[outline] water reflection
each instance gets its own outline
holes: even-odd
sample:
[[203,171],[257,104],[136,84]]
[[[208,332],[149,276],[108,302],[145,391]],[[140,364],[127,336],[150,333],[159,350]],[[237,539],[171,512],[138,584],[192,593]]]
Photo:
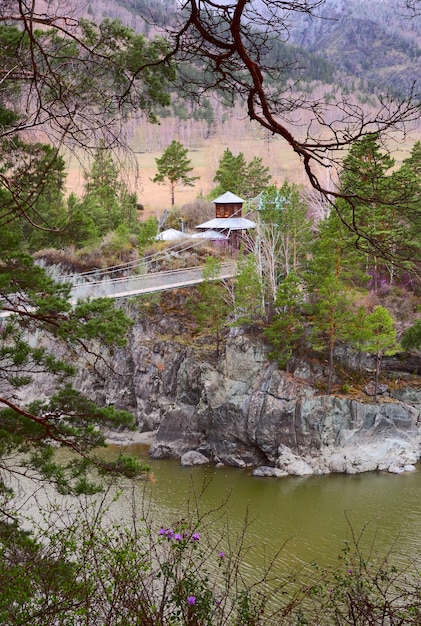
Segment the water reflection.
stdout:
[[[187,507],[200,493],[200,504],[203,511],[219,507],[224,501],[231,531],[240,532],[246,516],[253,521],[247,533],[247,539],[251,547],[246,559],[248,566],[259,568],[272,554],[283,546],[279,561],[280,566],[289,570],[316,561],[321,565],[334,564],[346,540],[350,540],[353,532],[357,538],[364,531],[361,541],[365,546],[375,545],[375,549],[381,553],[388,551],[393,544],[397,560],[406,561],[406,555],[417,555],[421,546],[421,505],[419,497],[421,485],[421,472],[396,475],[377,473],[299,477],[288,477],[281,479],[253,478],[249,470],[206,467],[182,468],[177,461],[149,461],[145,446],[132,446],[129,450],[152,464],[153,482],[139,486],[139,499],[148,502],[157,516],[157,526],[170,523],[175,517],[184,515]],[[116,453],[111,449],[106,454]]]

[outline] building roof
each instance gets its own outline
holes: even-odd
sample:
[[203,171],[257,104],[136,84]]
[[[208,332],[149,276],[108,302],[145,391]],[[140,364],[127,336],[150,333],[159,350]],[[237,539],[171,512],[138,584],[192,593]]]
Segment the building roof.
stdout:
[[231,192],[229,190],[217,198],[212,201],[216,204],[233,204],[244,203],[245,201]]
[[227,240],[228,238],[223,234],[222,233],[215,230],[205,230],[204,232],[196,233],[190,236],[193,238],[198,239],[200,239],[223,240]]
[[228,218],[214,218],[204,223],[195,227],[198,229],[225,230],[246,230],[257,227],[255,222],[242,217],[232,217]]

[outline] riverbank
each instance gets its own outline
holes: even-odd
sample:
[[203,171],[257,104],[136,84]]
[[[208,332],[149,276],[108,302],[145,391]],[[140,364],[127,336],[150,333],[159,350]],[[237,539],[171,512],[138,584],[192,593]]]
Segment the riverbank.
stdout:
[[[323,379],[323,362],[307,359],[295,360],[293,372],[282,371],[268,357],[268,348],[260,338],[235,329],[227,335],[218,358],[199,343],[186,340],[177,317],[178,327],[168,315],[156,323],[149,316],[141,317],[133,326],[127,346],[113,355],[113,370],[121,372],[119,378],[104,376],[101,392],[108,402],[136,414],[138,433],[109,433],[107,440],[116,445],[147,444],[152,459],[177,459],[182,462],[188,452],[188,464],[205,463],[212,465],[256,469],[261,476],[318,475],[333,473],[353,474],[374,471],[385,471],[396,474],[412,472],[421,457],[421,386],[417,377],[395,371],[384,379],[378,400],[374,402],[369,389],[328,395],[321,392],[318,381]],[[99,388],[86,375],[83,380],[84,389]],[[349,355],[343,354],[344,362],[349,362]]]
[[105,431],[105,440],[107,445],[117,445],[124,446],[137,445],[135,444],[150,446],[156,442],[156,431],[147,431],[141,432],[137,430],[135,431],[124,431],[120,432],[114,431]]
[[[137,431],[105,432],[107,443],[121,446],[146,445],[152,459],[175,459],[186,464],[202,464],[258,469],[261,476],[344,474],[380,471],[408,474],[421,459],[421,375],[400,355],[384,359],[382,383],[375,402],[371,389],[373,358],[366,354],[360,364],[357,355],[340,345],[334,358],[341,373],[359,365],[366,374],[357,387],[348,388],[339,377],[333,381],[331,395],[323,391],[327,365],[321,358],[306,354],[294,356],[288,372],[281,370],[268,354],[269,349],[262,337],[239,328],[228,329],[221,339],[217,356],[214,336],[196,332],[185,301],[192,290],[175,290],[162,298],[138,299],[125,303],[134,322],[129,332],[127,345],[109,352],[101,345],[92,345],[92,354],[101,354],[101,360],[95,358],[94,367],[79,366],[74,386],[99,404],[129,411],[136,417]],[[22,400],[26,404],[54,393],[50,376],[40,376],[32,387],[28,387]]]

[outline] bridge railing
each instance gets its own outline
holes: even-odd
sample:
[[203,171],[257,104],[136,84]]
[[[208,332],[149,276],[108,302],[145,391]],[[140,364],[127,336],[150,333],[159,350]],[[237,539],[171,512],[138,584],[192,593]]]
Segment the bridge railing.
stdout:
[[[145,293],[155,292],[179,287],[183,287],[203,282],[203,266],[164,271],[155,273],[146,274],[122,277],[111,279],[105,279],[97,281],[87,281],[73,285],[71,292],[71,301],[75,302],[80,299],[106,297],[118,298]],[[235,262],[221,263],[220,274],[214,278],[217,279],[231,278],[237,274],[237,266]]]
[[[164,271],[154,273],[99,280],[87,280],[72,285],[70,297],[70,301],[74,304],[79,300],[89,298],[93,299],[103,297],[117,298],[122,297],[127,297],[176,288],[185,287],[203,282],[203,266]],[[220,264],[220,274],[214,278],[220,280],[234,277],[237,273],[237,263],[233,261]],[[0,319],[7,317],[12,313],[8,311],[2,311],[2,302],[0,299]]]

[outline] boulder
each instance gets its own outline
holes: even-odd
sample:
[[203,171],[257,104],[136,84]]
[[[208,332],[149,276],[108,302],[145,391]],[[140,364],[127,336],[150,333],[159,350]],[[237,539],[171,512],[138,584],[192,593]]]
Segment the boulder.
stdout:
[[278,478],[283,477],[288,475],[288,473],[279,469],[280,468],[265,466],[255,468],[252,472],[252,476],[259,477],[273,477]]
[[388,391],[388,386],[384,384],[379,384],[377,385],[377,389],[376,391],[375,385],[372,381],[365,386],[364,391],[368,396],[372,397],[376,394],[379,395],[383,395],[387,393]]
[[302,458],[295,454],[290,449],[285,446],[281,445],[278,450],[277,467],[288,474],[300,476],[309,475],[315,473],[313,468]]
[[189,466],[202,465],[206,464],[210,462],[206,456],[201,453],[197,451],[192,450],[187,452],[182,455],[180,461],[182,466]]

